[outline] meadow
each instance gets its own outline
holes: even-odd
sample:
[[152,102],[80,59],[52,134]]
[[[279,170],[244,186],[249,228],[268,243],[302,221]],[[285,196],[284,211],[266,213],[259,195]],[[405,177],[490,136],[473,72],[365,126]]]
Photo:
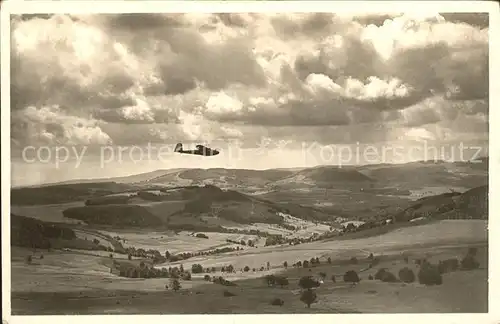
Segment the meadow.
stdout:
[[[236,296],[223,297],[223,287],[203,280],[203,274],[193,274],[191,281],[181,280],[182,289],[176,292],[164,289],[169,282],[168,278],[143,279],[122,278],[112,274],[106,265],[109,261],[109,253],[101,252],[64,251],[36,252],[32,265],[26,265],[24,258],[30,250],[19,248],[12,248],[12,314],[94,314],[149,313],[153,314],[182,313],[223,313],[231,309],[233,313],[338,312],[483,312],[487,295],[487,230],[485,221],[456,220],[403,228],[383,235],[359,239],[309,243],[296,246],[275,246],[254,248],[239,252],[206,257],[195,257],[184,261],[157,265],[157,267],[173,267],[182,264],[185,269],[190,269],[192,264],[198,263],[206,267],[233,265],[237,273],[210,273],[215,276],[221,275],[228,280],[236,282],[238,286],[230,288]],[[445,274],[443,286],[429,287],[417,284],[386,283],[366,280],[375,270],[361,272],[367,264],[348,265],[337,262],[354,256],[363,261],[371,252],[384,260],[377,268],[384,266],[395,271],[403,266],[402,254],[412,257],[425,257],[429,260],[462,256],[470,245],[480,247],[481,266],[478,270]],[[308,309],[299,301],[297,281],[301,276],[310,275],[318,276],[319,271],[337,275],[339,279],[334,283],[326,279],[318,290],[318,302]],[[288,288],[269,288],[264,283],[262,277],[271,273],[285,273],[291,282]],[[283,264],[286,260],[290,265],[298,261],[317,257],[322,263],[310,269],[284,268]],[[343,273],[348,270],[360,271],[361,281],[358,286],[351,288],[340,279]],[[270,296],[283,299],[286,303],[281,307],[268,305]],[[258,268],[265,267],[268,261],[271,267],[269,271],[243,272],[242,267]],[[186,247],[195,248],[188,235],[180,235]],[[196,247],[202,249],[215,243],[205,239],[196,239],[207,244]],[[473,303],[466,296],[475,291]],[[114,253],[112,258],[119,259],[126,256]],[[333,265],[327,264],[327,257],[333,258]],[[43,253],[43,259],[35,258]]]

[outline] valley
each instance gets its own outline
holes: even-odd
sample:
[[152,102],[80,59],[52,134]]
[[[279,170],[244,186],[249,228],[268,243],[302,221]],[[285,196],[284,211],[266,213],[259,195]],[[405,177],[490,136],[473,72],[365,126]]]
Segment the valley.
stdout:
[[[116,314],[225,313],[285,313],[308,312],[326,313],[395,312],[484,312],[487,298],[488,199],[487,160],[467,166],[463,164],[418,162],[405,165],[388,165],[341,168],[326,166],[296,170],[227,170],[223,169],[158,171],[129,177],[67,183],[12,189],[11,223],[12,249],[12,314]],[[463,258],[471,247],[477,249],[478,268],[442,274],[444,284],[430,287],[417,283],[387,283],[369,279],[378,269],[387,268],[396,273],[407,264],[402,255],[413,260],[423,258],[435,263],[445,257]],[[297,281],[304,276],[319,278],[325,273],[336,276],[336,283],[326,277],[317,289],[317,300],[309,309],[300,301],[301,291]],[[265,278],[272,275],[287,277],[289,284],[281,288],[263,284]],[[357,271],[360,282],[352,288],[341,279],[348,270]],[[479,301],[470,304],[458,296],[472,290],[477,291]],[[280,306],[272,305],[260,296],[276,297],[285,303]],[[386,175],[414,173],[419,176],[392,178]],[[418,272],[421,267],[412,263],[412,271]],[[218,284],[219,277],[232,284]],[[373,266],[373,255],[379,262]],[[311,260],[307,267],[301,262]]]

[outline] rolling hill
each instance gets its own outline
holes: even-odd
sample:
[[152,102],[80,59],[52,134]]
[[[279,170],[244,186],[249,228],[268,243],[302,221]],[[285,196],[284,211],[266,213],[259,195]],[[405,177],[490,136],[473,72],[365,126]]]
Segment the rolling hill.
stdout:
[[[273,190],[301,187],[342,188],[349,184],[355,187],[376,188],[398,188],[402,190],[436,186],[473,188],[485,184],[488,176],[488,158],[482,158],[471,162],[420,161],[401,164],[382,164],[351,166],[326,165],[307,168],[256,170],[211,168],[207,169],[182,169],[156,170],[151,172],[115,178],[74,180],[50,185],[45,185],[31,188],[71,189],[89,187],[104,187],[108,190],[114,191],[117,186],[133,188],[168,187],[211,184],[226,189],[233,189],[244,192],[250,193],[262,190]],[[29,188],[13,188],[13,195],[18,194],[19,190]],[[22,199],[16,198],[16,204],[23,204]]]
[[[121,228],[144,228],[219,231],[223,231],[222,225],[247,225],[257,223],[280,225],[284,223],[284,214],[295,215],[300,218],[312,220],[331,220],[333,216],[319,210],[301,205],[275,202],[252,196],[233,190],[224,190],[214,185],[196,186],[186,186],[166,188],[138,189],[132,190],[130,186],[123,187],[126,191],[119,193],[108,189],[109,194],[102,194],[92,195],[90,188],[95,189],[94,184],[81,184],[75,185],[80,191],[65,191],[70,194],[65,197],[63,188],[70,186],[66,184],[47,187],[38,188],[38,199],[58,190],[62,193],[58,196],[52,197],[51,201],[65,201],[69,199],[79,199],[85,201],[84,205],[67,208],[61,211],[64,218],[77,220],[88,225],[106,226]],[[29,193],[36,192],[35,188],[27,188]],[[111,183],[106,183],[107,189],[112,187]],[[29,203],[37,201],[32,199]],[[22,212],[22,208],[17,210]]]
[[488,185],[484,185],[469,190],[462,193],[453,192],[421,198],[401,212],[394,215],[394,218],[398,221],[408,221],[412,219],[424,217],[434,219],[488,219]]
[[482,159],[477,163],[467,162],[451,163],[440,161],[339,167],[335,166],[323,166],[300,169],[252,170],[228,169],[188,169],[160,170],[127,177],[98,180],[92,182],[68,183],[22,188],[12,188],[11,193],[11,203],[22,216],[23,206],[33,207],[47,205],[53,206],[75,202],[86,203],[83,205],[62,208],[64,219],[76,219],[88,224],[141,227],[163,227],[179,229],[219,231],[224,226],[237,226],[257,223],[282,225],[284,221],[283,214],[309,221],[332,223],[338,217],[354,220],[395,218],[404,221],[420,217],[443,218],[485,218],[487,214],[487,195],[488,159]]

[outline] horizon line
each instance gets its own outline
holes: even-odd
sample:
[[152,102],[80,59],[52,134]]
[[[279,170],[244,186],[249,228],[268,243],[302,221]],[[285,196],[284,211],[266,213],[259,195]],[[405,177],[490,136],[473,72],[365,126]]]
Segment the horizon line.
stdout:
[[[11,182],[11,189],[35,188],[40,187],[47,187],[68,184],[73,184],[84,181],[93,182],[91,181],[108,180],[111,182],[116,182],[111,179],[132,177],[134,176],[143,175],[154,172],[159,171],[186,170],[215,170],[219,169],[224,170],[239,170],[260,171],[283,170],[291,170],[298,169],[302,170],[307,169],[312,169],[322,167],[333,167],[337,166],[337,168],[348,167],[358,167],[378,165],[403,165],[415,163],[473,163],[472,161],[484,161],[486,158],[489,163],[489,154],[487,155],[465,161],[446,161],[442,159],[437,159],[419,160],[403,162],[400,163],[396,162],[370,163],[360,164],[348,164],[344,165],[326,164],[319,164],[312,166],[301,166],[282,168],[253,169],[249,168],[226,168],[222,167],[218,168],[217,167],[203,168],[195,167],[197,168],[177,168],[157,169],[145,172],[128,174],[129,175],[110,177],[88,178],[78,178],[54,182],[50,182],[28,185],[12,186]],[[107,181],[99,181],[103,183]]]

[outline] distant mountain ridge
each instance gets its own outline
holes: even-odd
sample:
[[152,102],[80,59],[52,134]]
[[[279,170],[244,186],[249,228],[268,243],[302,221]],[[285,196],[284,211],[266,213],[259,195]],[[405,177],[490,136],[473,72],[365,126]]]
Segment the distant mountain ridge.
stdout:
[[458,187],[465,183],[470,188],[483,184],[488,172],[488,157],[472,162],[420,161],[401,164],[378,164],[354,166],[336,166],[324,165],[306,168],[253,170],[245,169],[234,169],[214,168],[204,169],[194,168],[190,169],[186,168],[159,170],[127,176],[110,178],[74,180],[28,187],[23,188],[47,187],[72,184],[112,182],[137,186],[179,186],[212,184],[222,188],[249,189],[262,189],[274,187],[287,186],[291,183],[329,188],[336,183],[382,183],[380,184],[403,183],[425,185],[443,185],[447,186],[456,182]]

